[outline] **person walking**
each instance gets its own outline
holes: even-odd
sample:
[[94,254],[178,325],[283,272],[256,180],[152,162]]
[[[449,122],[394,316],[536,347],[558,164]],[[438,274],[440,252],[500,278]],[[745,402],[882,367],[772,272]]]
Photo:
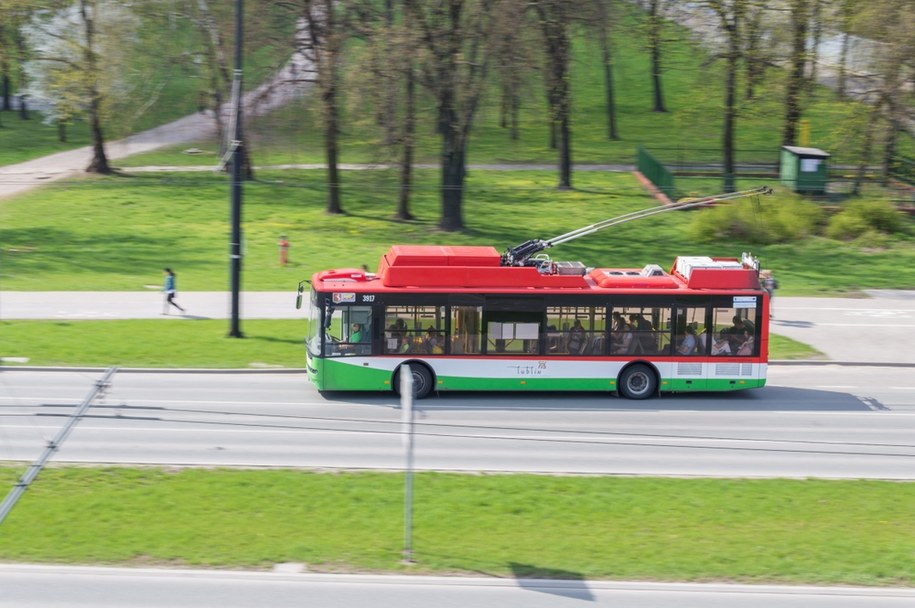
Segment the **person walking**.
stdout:
[[769,293],[769,303],[770,319],[774,319],[774,299],[775,291],[778,287],[778,282],[774,277],[771,270],[765,269],[760,272],[761,285]]
[[176,293],[176,277],[174,272],[169,268],[164,268],[165,280],[163,290],[166,294],[166,298],[164,306],[163,314],[169,314],[169,305],[173,306],[183,313],[187,311],[174,301]]

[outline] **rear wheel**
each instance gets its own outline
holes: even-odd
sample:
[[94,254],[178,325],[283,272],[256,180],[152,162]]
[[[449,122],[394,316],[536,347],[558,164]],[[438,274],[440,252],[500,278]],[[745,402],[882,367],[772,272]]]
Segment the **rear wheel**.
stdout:
[[[433,386],[433,380],[431,371],[425,365],[418,363],[414,363],[409,366],[412,372],[413,384],[413,395],[415,399],[423,399],[431,393]],[[400,395],[400,372],[403,367],[402,365],[394,375],[393,382],[393,387],[396,394]]]
[[622,396],[629,399],[645,399],[654,394],[657,389],[657,379],[654,372],[649,366],[642,364],[634,364],[624,370],[619,379],[619,390]]

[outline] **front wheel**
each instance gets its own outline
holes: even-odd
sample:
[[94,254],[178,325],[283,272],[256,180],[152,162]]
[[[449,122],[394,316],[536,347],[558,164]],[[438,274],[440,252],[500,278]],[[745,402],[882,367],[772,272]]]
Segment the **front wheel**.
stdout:
[[[411,370],[413,379],[413,395],[415,399],[423,399],[431,393],[433,386],[433,380],[431,372],[424,364],[414,363],[409,366]],[[393,386],[395,394],[400,395],[400,374],[401,366],[395,374],[393,380]]]
[[636,364],[627,368],[622,374],[619,379],[619,391],[623,397],[636,400],[649,398],[656,391],[657,387],[657,379],[652,369],[643,364]]

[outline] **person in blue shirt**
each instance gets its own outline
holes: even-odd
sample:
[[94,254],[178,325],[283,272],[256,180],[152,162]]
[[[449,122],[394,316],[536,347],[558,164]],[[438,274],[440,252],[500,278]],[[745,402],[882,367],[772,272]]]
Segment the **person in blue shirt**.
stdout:
[[166,299],[163,314],[168,315],[170,305],[175,307],[183,313],[187,311],[174,301],[176,293],[176,277],[174,272],[169,268],[164,268],[165,277],[165,281],[163,289],[166,295]]

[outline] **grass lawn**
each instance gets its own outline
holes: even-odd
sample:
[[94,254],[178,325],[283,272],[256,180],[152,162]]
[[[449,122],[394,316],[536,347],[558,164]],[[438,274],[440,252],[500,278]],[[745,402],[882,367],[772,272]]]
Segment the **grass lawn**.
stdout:
[[238,369],[243,368],[305,368],[305,357],[303,342],[306,329],[304,320],[242,320],[242,328],[245,338],[240,340],[226,337],[229,327],[229,320],[197,320],[174,318],[150,320],[87,321],[0,321],[2,357],[23,357],[28,359],[27,365],[95,367],[204,368]]
[[[244,186],[244,258],[242,290],[294,290],[299,281],[322,269],[365,265],[374,270],[382,253],[395,243],[491,245],[501,250],[532,238],[548,238],[597,221],[657,205],[629,173],[581,172],[575,175],[576,190],[557,192],[553,171],[470,171],[464,205],[465,233],[443,233],[436,228],[440,212],[437,171],[418,172],[411,209],[418,219],[408,222],[393,220],[397,191],[395,175],[386,171],[352,171],[342,174],[344,215],[327,216],[323,171],[262,172],[259,181]],[[228,284],[228,189],[224,175],[177,173],[69,180],[5,201],[0,206],[0,286],[7,290],[142,290],[145,284],[159,284],[164,265],[176,269],[181,291],[224,290]],[[911,235],[886,238],[876,247],[814,237],[794,243],[757,246],[735,239],[707,244],[693,243],[685,228],[700,211],[664,214],[589,236],[549,251],[556,260],[580,260],[589,266],[640,267],[651,262],[669,268],[678,255],[739,256],[742,251],[752,251],[780,278],[780,295],[847,294],[865,288],[915,288],[915,249]],[[761,214],[777,205],[791,205],[790,198],[764,197],[757,207],[750,199],[741,202]],[[282,233],[289,237],[291,263],[285,268],[278,265],[277,241]]]
[[[915,579],[915,484],[872,481],[717,480],[509,475],[418,474],[415,481],[414,540],[416,567],[400,564],[403,534],[403,476],[383,473],[321,473],[280,470],[264,471],[63,467],[46,470],[3,524],[0,561],[263,568],[282,562],[306,562],[310,571],[439,573],[515,577],[765,582],[806,584],[911,585]],[[19,471],[0,467],[0,486],[11,487]]]
[[[242,320],[244,340],[227,338],[228,320],[189,320],[176,318],[157,320],[78,321],[0,321],[3,339],[0,343],[0,357],[26,358],[22,363],[8,362],[3,365],[99,367],[200,368],[238,369],[243,368],[305,368],[303,340],[306,330],[304,320]],[[821,353],[805,345],[781,336],[772,336],[770,359],[824,359]]]
[[2,125],[0,129],[0,166],[13,164],[55,153],[89,145],[91,141],[87,125],[81,122],[67,127],[67,142],[59,142],[57,127],[43,123],[41,114],[30,111],[30,119],[26,121],[20,119],[18,112],[2,111]]

